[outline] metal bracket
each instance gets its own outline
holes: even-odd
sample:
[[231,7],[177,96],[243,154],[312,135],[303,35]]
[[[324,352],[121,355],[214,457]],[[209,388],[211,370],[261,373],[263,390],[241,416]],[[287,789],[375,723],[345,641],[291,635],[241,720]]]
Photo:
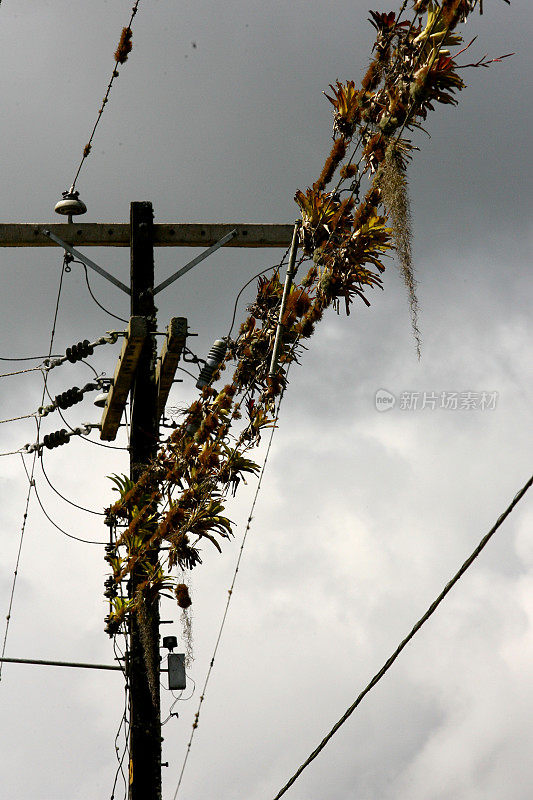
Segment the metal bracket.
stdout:
[[127,294],[131,296],[131,289],[104,269],[75,249],[70,245],[46,229],[42,229],[43,234],[54,241],[69,253],[74,256],[87,266],[92,269],[122,290]]
[[164,281],[154,288],[153,293],[155,295],[168,286],[203,260],[237,235],[237,231],[235,228],[206,250],[188,263]]

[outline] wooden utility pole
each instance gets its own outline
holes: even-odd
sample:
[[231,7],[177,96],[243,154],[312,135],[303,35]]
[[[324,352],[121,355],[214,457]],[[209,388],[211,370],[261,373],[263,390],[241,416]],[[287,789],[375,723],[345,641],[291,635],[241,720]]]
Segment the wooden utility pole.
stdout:
[[[186,321],[183,317],[171,320],[158,371],[155,333],[158,328],[154,296],[220,246],[263,248],[286,248],[290,244],[294,226],[282,224],[154,224],[152,204],[148,202],[133,202],[130,207],[130,223],[81,223],[77,222],[46,224],[24,223],[0,223],[0,247],[62,247],[131,297],[131,316],[121,354],[102,420],[101,438],[108,440],[114,439],[131,384],[130,476],[135,482],[157,454],[159,423],[186,332]],[[161,737],[160,704],[159,605],[157,601],[151,606],[145,603],[141,614],[131,616],[129,627],[129,647],[127,670],[130,689],[130,731],[129,800],[161,800]],[[131,279],[129,287],[73,248],[88,246],[106,246],[131,247]],[[154,247],[205,247],[209,248],[160,284],[154,287]],[[144,576],[134,569],[129,584],[129,593],[132,597]],[[154,549],[151,562],[156,563],[159,553]]]
[[[139,359],[132,388],[132,399],[130,445],[130,478],[136,482],[157,453],[159,420],[156,375],[156,346],[154,333],[157,329],[156,308],[154,302],[153,210],[150,202],[133,202],[130,207],[131,303],[131,317],[140,316],[146,320],[147,333]],[[129,800],[161,800],[161,735],[159,678],[160,674],[159,645],[159,607],[157,599],[153,604],[145,603],[141,614],[132,614],[130,618],[130,636],[128,666],[130,689],[130,733]],[[134,569],[131,574],[129,594],[133,597],[139,584],[146,576]],[[157,551],[153,551],[152,560],[157,561]]]

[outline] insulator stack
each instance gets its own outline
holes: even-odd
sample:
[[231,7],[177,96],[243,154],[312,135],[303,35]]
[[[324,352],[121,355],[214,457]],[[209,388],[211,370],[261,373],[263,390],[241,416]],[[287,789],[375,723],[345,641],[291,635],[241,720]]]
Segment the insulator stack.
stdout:
[[104,556],[104,560],[109,563],[113,562],[112,561],[116,556],[117,555],[115,545],[113,544],[106,544],[105,547],[105,551],[106,555]]
[[79,342],[66,349],[66,357],[72,364],[94,353],[94,349],[87,338],[81,342]]
[[200,375],[196,384],[196,388],[202,388],[209,384],[212,379],[214,373],[222,363],[227,350],[227,340],[219,339],[215,341],[208,354],[206,363],[201,370]]
[[56,396],[55,401],[57,407],[64,410],[82,401],[83,399],[83,392],[77,387],[75,386],[70,389]]
[[49,449],[53,449],[69,442],[70,436],[66,429],[62,429],[49,434],[45,435],[43,441],[44,446]]
[[109,599],[112,599],[118,595],[117,585],[113,577],[110,577],[105,580],[104,585],[105,589],[104,596]]

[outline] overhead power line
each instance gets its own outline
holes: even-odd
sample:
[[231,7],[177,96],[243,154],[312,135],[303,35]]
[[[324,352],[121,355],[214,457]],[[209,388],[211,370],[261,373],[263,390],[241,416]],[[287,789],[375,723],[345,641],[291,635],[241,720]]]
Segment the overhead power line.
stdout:
[[91,150],[92,146],[92,142],[97,128],[108,101],[111,89],[115,79],[119,76],[118,68],[119,64],[125,63],[132,48],[132,31],[131,26],[139,5],[140,0],[136,0],[132,9],[130,19],[127,26],[123,28],[120,40],[115,55],[115,62],[108,85],[88,141],[84,147],[81,160],[74,177],[70,192],[74,190],[78,178],[83,165]]
[[[36,360],[40,359],[41,360],[51,356],[39,355],[38,356],[16,357],[0,357],[0,361],[23,361]],[[60,356],[54,355],[54,358]]]
[[488,533],[482,538],[479,544],[429,607],[423,616],[418,620],[409,633],[402,641],[380,670],[374,676],[352,704],[324,738],[318,746],[302,764],[291,778],[275,796],[272,800],[279,800],[294,783],[304,770],[319,754],[338,730],[347,720],[360,704],[364,698],[381,679],[391,667],[406,646],[435,611],[446,596],[469,568],[485,547],[495,533],[525,494],[533,483],[532,475],[525,485],[516,495],[506,510],[502,513]]
[[103,306],[95,296],[90,285],[87,266],[83,262],[79,262],[83,267],[85,272],[85,276],[87,288],[91,297],[97,306],[103,311],[110,316],[118,320],[123,322],[128,323],[128,320],[113,313]]
[[[4,657],[6,649],[15,591],[19,570],[28,512],[32,489],[35,488],[34,476],[37,452],[33,453],[31,470],[29,474],[22,456],[21,457],[28,480],[29,485],[25,505],[14,574],[11,590],[1,656]],[[67,263],[64,256],[62,264],[53,318],[48,350],[50,359],[53,347],[57,320],[60,304],[63,280]],[[46,393],[48,374],[43,372],[43,389],[41,399],[41,405],[43,404]],[[37,435],[38,441],[42,419],[36,419]],[[2,673],[2,662],[0,662],[0,681]]]
[[93,664],[81,662],[68,662],[48,660],[15,658],[1,657],[0,661],[4,663],[6,662],[10,663],[27,664],[45,666],[53,666],[77,668],[120,671],[122,671],[122,667],[117,665],[113,665]]
[[[19,544],[17,552],[14,574],[12,583],[8,608],[1,655],[2,659],[5,655],[9,630],[14,597],[20,562],[25,531],[28,515],[29,504],[31,495],[31,481],[26,498],[21,529],[21,534],[19,540]],[[0,682],[2,677],[3,660],[0,660]]]
[[31,418],[33,418],[37,416],[36,412],[33,413],[4,419],[0,420],[0,424],[2,424],[21,420]]
[[31,367],[25,369],[4,373],[0,374],[0,378],[11,376],[42,370],[42,365]]
[[46,481],[52,490],[63,500],[67,503],[76,508],[83,511],[96,515],[106,516],[105,512],[84,507],[66,497],[54,486],[50,480],[44,467],[44,450],[41,454],[40,464],[42,471]]
[[231,584],[229,589],[225,607],[214,648],[200,697],[191,732],[179,777],[173,800],[177,798],[192,745],[194,735],[199,723],[199,718],[206,691],[214,665],[216,655],[219,647],[226,621],[243,554],[244,549],[251,526],[254,512],[271,449],[274,433],[277,428],[281,404],[285,390],[283,390],[279,398],[274,422],[272,426],[265,456],[259,477],[258,482],[250,510],[244,534],[235,567]]
[[60,532],[67,537],[76,541],[83,543],[99,545],[106,545],[106,542],[84,539],[69,533],[59,526],[49,515],[43,505],[36,488],[34,479],[32,485],[38,503],[43,513],[49,522]]

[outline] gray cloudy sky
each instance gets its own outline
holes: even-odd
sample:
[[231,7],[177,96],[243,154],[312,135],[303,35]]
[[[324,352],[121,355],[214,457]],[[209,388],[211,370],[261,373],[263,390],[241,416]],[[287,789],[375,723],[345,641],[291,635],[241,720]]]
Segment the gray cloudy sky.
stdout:
[[[349,318],[329,313],[291,378],[225,632],[180,794],[184,800],[270,800],[375,673],[530,475],[532,385],[529,348],[531,295],[530,46],[533,12],[529,0],[486,0],[484,17],[472,16],[464,37],[480,36],[464,60],[516,51],[517,56],[487,70],[469,70],[458,108],[439,108],[430,118],[410,174],[423,346],[422,361],[416,361],[405,293],[393,262],[385,273],[385,291],[372,294],[372,307],[356,306]],[[134,26],[133,51],[118,80],[77,187],[89,209],[85,221],[127,221],[131,200],[152,200],[157,222],[292,222],[297,215],[293,194],[315,180],[328,149],[332,116],[321,92],[338,78],[358,80],[368,60],[371,37],[367,2],[166,2],[141,2]],[[524,800],[532,796],[533,549],[531,499],[526,497],[485,552],[384,679],[286,796],[292,800]],[[129,17],[131,1],[4,0],[0,8],[0,87],[2,131],[0,222],[52,222],[54,204],[69,186],[106,86],[121,29]],[[115,769],[114,738],[123,709],[122,680],[118,674],[5,665],[0,688],[2,794],[12,800],[100,800],[110,796]],[[7,647],[8,656],[108,662],[114,657],[103,629],[105,568],[100,548],[68,540],[49,524],[32,497]],[[2,250],[2,357],[32,355],[47,349],[61,263],[59,250]],[[160,328],[173,315],[186,315],[199,336],[193,344],[200,355],[228,328],[235,296],[249,276],[280,258],[276,251],[219,251],[160,297]],[[221,555],[204,548],[204,564],[192,573],[194,660],[190,673],[198,688],[205,676],[254,489],[250,483],[229,510],[238,532]],[[44,455],[48,477],[66,497],[97,510],[112,498],[107,474],[127,470],[126,453],[78,441]],[[7,611],[28,482],[19,456],[0,458],[1,526],[0,609]],[[65,278],[56,332],[56,353],[81,338],[93,339],[117,324],[92,303],[77,265]],[[199,688],[164,728],[165,800],[173,796],[199,695]],[[477,411],[400,408],[400,393],[497,392],[496,408]],[[36,486],[52,519],[75,536],[98,539],[106,535],[98,517],[73,509],[52,493],[38,467]],[[0,418],[33,412],[40,403],[41,377],[35,372],[1,379]],[[1,425],[1,453],[35,440],[33,420]],[[126,281],[129,267],[127,249],[91,250],[90,256]],[[90,379],[89,370],[79,365],[50,373],[51,394]],[[93,290],[113,312],[127,316],[126,297],[95,276]],[[157,251],[157,274],[161,280],[196,251]],[[91,360],[97,369],[112,373],[119,346],[100,348]],[[88,399],[66,414],[72,424],[99,419]],[[396,395],[396,407],[380,414],[373,399],[380,388]],[[178,405],[194,396],[189,383],[175,388],[169,404]],[[177,609],[168,607],[166,633],[181,633]],[[48,416],[43,433],[62,426]],[[163,715],[173,701],[164,691]]]

